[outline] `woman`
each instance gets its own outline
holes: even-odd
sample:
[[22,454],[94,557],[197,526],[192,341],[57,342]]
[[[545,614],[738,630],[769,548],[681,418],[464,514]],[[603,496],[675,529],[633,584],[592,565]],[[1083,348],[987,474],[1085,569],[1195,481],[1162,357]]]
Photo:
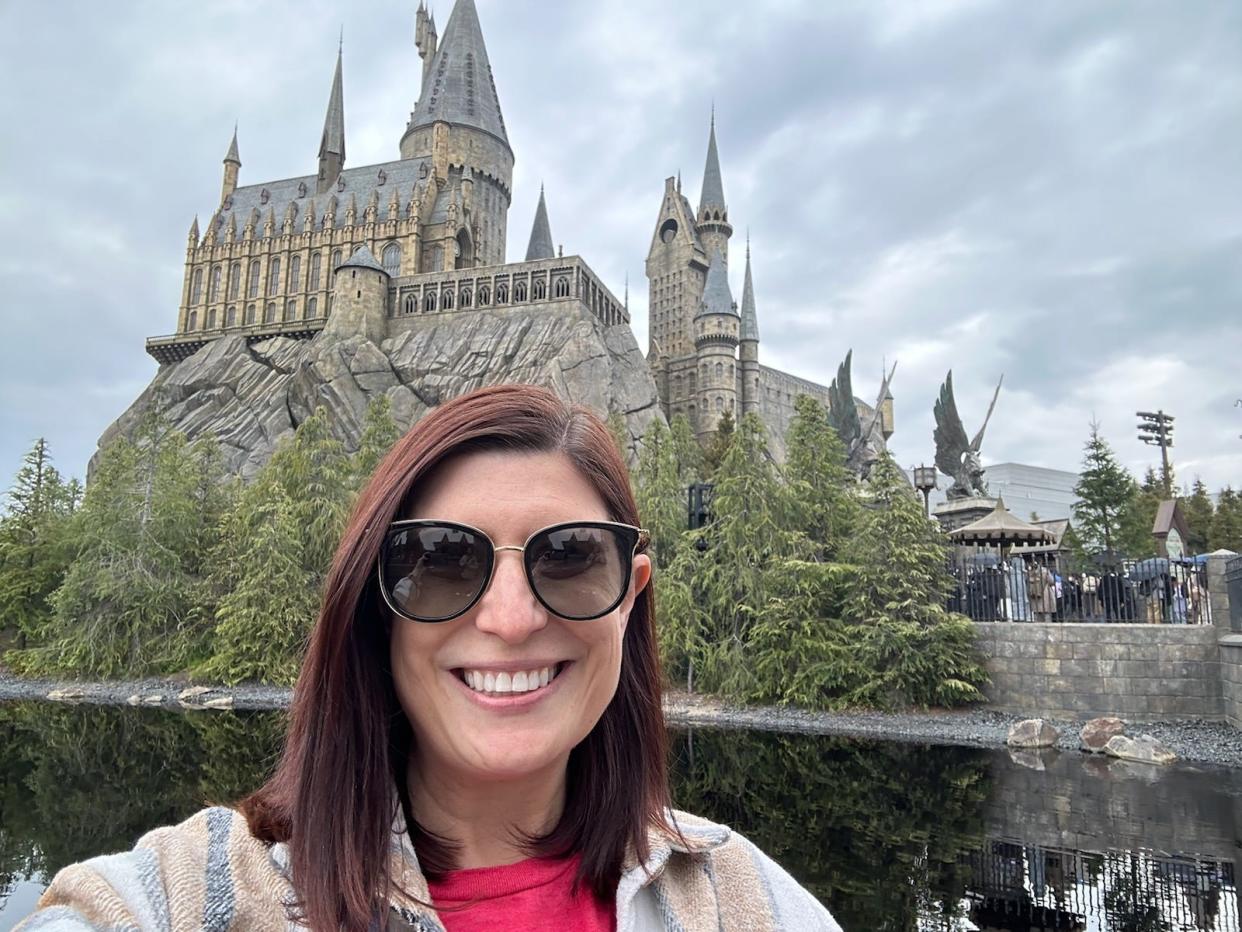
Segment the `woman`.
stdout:
[[43,929],[285,929],[293,918],[314,929],[524,930],[788,929],[840,930],[825,909],[747,840],[726,828],[670,809],[649,560],[625,468],[606,427],[596,416],[537,387],[503,386],[477,391],[436,408],[394,446],[360,497],[333,562],[296,689],[283,761],[267,784],[233,810],[214,808],[144,837],[133,852],[72,865],[57,875],[22,932]]

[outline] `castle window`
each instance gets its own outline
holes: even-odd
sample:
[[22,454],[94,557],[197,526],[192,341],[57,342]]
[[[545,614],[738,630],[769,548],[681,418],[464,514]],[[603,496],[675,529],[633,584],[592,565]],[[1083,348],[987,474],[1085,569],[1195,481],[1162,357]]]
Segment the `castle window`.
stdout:
[[316,252],[311,257],[309,290],[318,290],[320,285],[322,254]]
[[730,412],[734,411],[734,399],[730,398],[728,401],[728,409]]
[[312,319],[317,316],[317,297],[312,297],[308,300],[307,309],[307,317]]
[[471,290],[468,288],[463,288],[460,294],[459,306],[462,308],[467,308],[471,307],[473,298]]
[[423,312],[435,312],[437,304],[436,295],[434,291],[430,291],[425,294],[423,301]]
[[198,316],[197,311],[191,311],[189,314],[187,324],[187,330],[196,330],[198,323]]
[[735,367],[732,361],[729,365],[729,379],[732,380],[735,378]]
[[246,326],[255,324],[255,304],[247,304],[244,317],[244,323]]
[[297,314],[297,306],[295,300],[289,300],[286,305],[284,321],[291,321],[296,320]]
[[485,285],[480,287],[478,291],[477,302],[479,307],[489,306],[490,300],[490,289]]
[[248,283],[248,297],[253,298],[258,296],[260,279],[260,265],[257,259],[250,263]]
[[241,264],[236,262],[230,266],[228,289],[228,300],[234,300],[239,297],[241,274]]
[[715,396],[715,409],[717,413],[723,412],[724,406],[723,400],[722,396]]
[[569,296],[570,290],[569,282],[567,278],[563,276],[557,279],[554,288],[554,294],[556,298],[564,298]]
[[276,306],[275,302],[268,302],[265,308],[263,319],[264,324],[269,324],[275,322],[276,314]]
[[521,303],[527,301],[527,286],[525,281],[518,281],[514,287],[514,303]]
[[441,297],[441,308],[444,310],[451,310],[454,305],[454,293],[450,290],[445,290]]
[[334,285],[336,272],[342,261],[342,250],[338,248],[332,251],[331,258],[330,285]]
[[193,271],[190,304],[199,304],[202,298],[202,269],[198,268]]
[[279,286],[281,267],[281,261],[279,257],[273,257],[270,261],[267,292],[269,296],[276,295],[279,291]]
[[287,291],[291,293],[295,293],[301,290],[300,278],[301,278],[301,255],[293,255],[290,262]]
[[704,381],[708,380],[709,374],[708,365],[704,362],[701,367],[701,376]]
[[507,283],[502,282],[496,286],[496,304],[504,304],[508,302],[509,298],[509,291]]
[[208,311],[207,316],[206,325],[207,329],[212,329],[216,327],[217,316],[216,309],[213,308]]
[[225,327],[232,327],[236,325],[236,307],[231,305],[228,308],[226,312]]
[[539,301],[546,299],[546,283],[543,278],[539,278],[534,282],[533,289],[533,300]]
[[723,378],[723,364],[718,361],[715,365],[715,375],[718,380]]
[[221,276],[222,270],[220,266],[215,266],[211,271],[208,298],[209,302],[214,302],[219,299],[219,295]]
[[397,243],[393,242],[388,244],[384,249],[382,255],[382,264],[385,270],[389,275],[394,277],[399,274],[401,259],[401,248]]
[[408,315],[414,313],[417,309],[417,300],[415,294],[411,293],[405,297],[403,304],[403,313]]

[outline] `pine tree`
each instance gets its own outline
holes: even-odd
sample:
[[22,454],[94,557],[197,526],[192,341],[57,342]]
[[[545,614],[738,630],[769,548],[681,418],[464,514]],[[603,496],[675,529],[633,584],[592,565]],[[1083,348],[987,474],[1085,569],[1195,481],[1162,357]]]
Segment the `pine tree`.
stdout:
[[833,558],[852,534],[860,509],[852,476],[846,467],[846,454],[837,432],[830,426],[824,406],[808,395],[800,394],[795,401],[795,413],[787,433],[785,473],[799,516],[797,528],[818,546],[820,561]]
[[1227,485],[1219,494],[1213,519],[1210,546],[1212,550],[1225,549],[1242,554],[1242,497]]
[[369,480],[379,463],[399,438],[399,430],[391,412],[391,400],[387,395],[379,394],[374,397],[368,405],[364,418],[363,427],[358,450],[354,455],[352,463],[354,489],[361,489]]
[[633,452],[632,441],[624,416],[615,411],[610,411],[606,419],[606,424],[623,462],[628,465]]
[[635,492],[642,522],[652,535],[652,554],[657,564],[657,583],[661,575],[658,571],[672,564],[680,540],[686,529],[686,493],[681,483],[672,435],[661,418],[654,418],[643,437],[643,445],[634,477]]
[[1206,486],[1197,476],[1190,495],[1182,499],[1182,509],[1189,528],[1189,534],[1187,545],[1189,552],[1193,554],[1209,552],[1209,542],[1214,516],[1214,507]]
[[683,490],[696,483],[703,481],[705,474],[702,448],[699,444],[687,417],[683,413],[674,416],[670,423],[670,437],[678,470],[679,481]]
[[731,411],[725,411],[719,420],[716,430],[703,454],[704,468],[708,476],[714,477],[727,455],[731,445],[735,431],[735,424]]
[[1077,500],[1073,509],[1077,534],[1088,554],[1119,551],[1122,541],[1122,523],[1137,494],[1136,484],[1130,474],[1117,461],[1111,448],[1100,432],[1098,423],[1092,422],[1090,436],[1084,448],[1084,458],[1079,481],[1074,489]]

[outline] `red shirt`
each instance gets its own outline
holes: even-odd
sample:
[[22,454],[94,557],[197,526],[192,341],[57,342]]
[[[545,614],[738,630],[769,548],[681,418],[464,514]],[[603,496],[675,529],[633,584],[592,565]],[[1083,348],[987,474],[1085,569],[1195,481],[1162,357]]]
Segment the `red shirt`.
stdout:
[[[491,932],[500,929],[516,931],[554,929],[561,932],[616,932],[615,905],[612,898],[602,902],[583,884],[573,896],[569,889],[580,861],[580,854],[559,860],[535,858],[504,866],[455,870],[447,873],[439,881],[429,881],[430,897],[447,932]],[[476,899],[480,901],[458,912],[446,908]]]

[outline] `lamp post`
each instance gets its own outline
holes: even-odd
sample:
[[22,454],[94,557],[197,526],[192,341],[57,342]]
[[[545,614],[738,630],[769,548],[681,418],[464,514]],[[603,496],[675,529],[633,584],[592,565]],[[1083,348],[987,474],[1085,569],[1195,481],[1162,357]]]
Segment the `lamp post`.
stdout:
[[912,468],[914,487],[924,496],[925,516],[929,516],[929,499],[931,490],[938,488],[938,481],[935,468],[922,465]]

